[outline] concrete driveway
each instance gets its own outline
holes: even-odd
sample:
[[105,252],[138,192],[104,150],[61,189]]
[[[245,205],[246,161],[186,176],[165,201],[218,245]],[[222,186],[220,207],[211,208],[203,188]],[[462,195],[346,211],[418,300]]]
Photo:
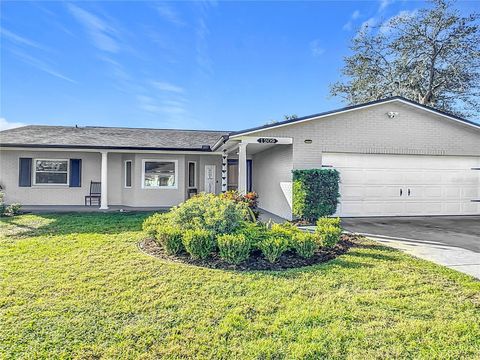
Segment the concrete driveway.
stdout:
[[448,267],[472,275],[480,280],[480,216],[456,216],[454,217],[406,217],[346,218],[342,219],[342,225],[345,230],[352,232],[363,234],[387,245],[404,251],[410,254]]

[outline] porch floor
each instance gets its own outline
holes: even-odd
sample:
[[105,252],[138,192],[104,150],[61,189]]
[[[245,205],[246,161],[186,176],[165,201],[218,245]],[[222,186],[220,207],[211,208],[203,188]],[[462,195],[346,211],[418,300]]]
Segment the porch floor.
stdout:
[[22,207],[22,211],[32,213],[51,213],[74,212],[104,212],[133,211],[168,211],[170,207],[133,207],[129,206],[113,205],[109,206],[109,209],[101,209],[97,206],[71,205],[26,205]]

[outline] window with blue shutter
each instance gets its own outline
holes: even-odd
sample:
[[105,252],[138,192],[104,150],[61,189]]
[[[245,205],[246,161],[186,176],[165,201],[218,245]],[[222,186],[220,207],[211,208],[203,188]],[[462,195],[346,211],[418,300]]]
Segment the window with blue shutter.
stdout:
[[31,177],[32,169],[32,158],[20,158],[19,161],[19,187],[31,187],[31,183],[32,175]]
[[70,170],[69,183],[69,187],[81,187],[81,170],[82,160],[80,159],[70,159]]

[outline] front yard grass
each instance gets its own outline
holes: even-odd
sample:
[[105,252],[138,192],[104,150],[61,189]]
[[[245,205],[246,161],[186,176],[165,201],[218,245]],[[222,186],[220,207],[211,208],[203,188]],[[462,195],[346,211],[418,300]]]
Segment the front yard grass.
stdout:
[[141,222],[149,214],[135,213],[25,215],[0,221],[0,358],[81,358],[222,358],[226,359],[273,358],[349,358],[353,359],[388,358],[480,358],[480,282],[460,273],[420,260],[368,241],[329,263],[281,272],[238,272],[208,269],[156,259],[140,252],[136,244],[142,239]]

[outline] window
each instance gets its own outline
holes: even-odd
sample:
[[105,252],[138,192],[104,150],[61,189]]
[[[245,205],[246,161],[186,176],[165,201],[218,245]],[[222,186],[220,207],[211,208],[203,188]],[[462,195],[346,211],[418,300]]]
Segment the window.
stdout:
[[176,179],[178,161],[174,160],[143,160],[143,164],[142,181],[143,188],[164,188],[177,189],[177,177]]
[[50,159],[35,159],[34,166],[34,185],[68,185],[68,160]]
[[188,162],[188,187],[191,188],[195,188],[196,186],[196,162]]
[[127,160],[126,162],[125,160],[125,188],[131,188],[132,184],[132,162],[131,160]]

